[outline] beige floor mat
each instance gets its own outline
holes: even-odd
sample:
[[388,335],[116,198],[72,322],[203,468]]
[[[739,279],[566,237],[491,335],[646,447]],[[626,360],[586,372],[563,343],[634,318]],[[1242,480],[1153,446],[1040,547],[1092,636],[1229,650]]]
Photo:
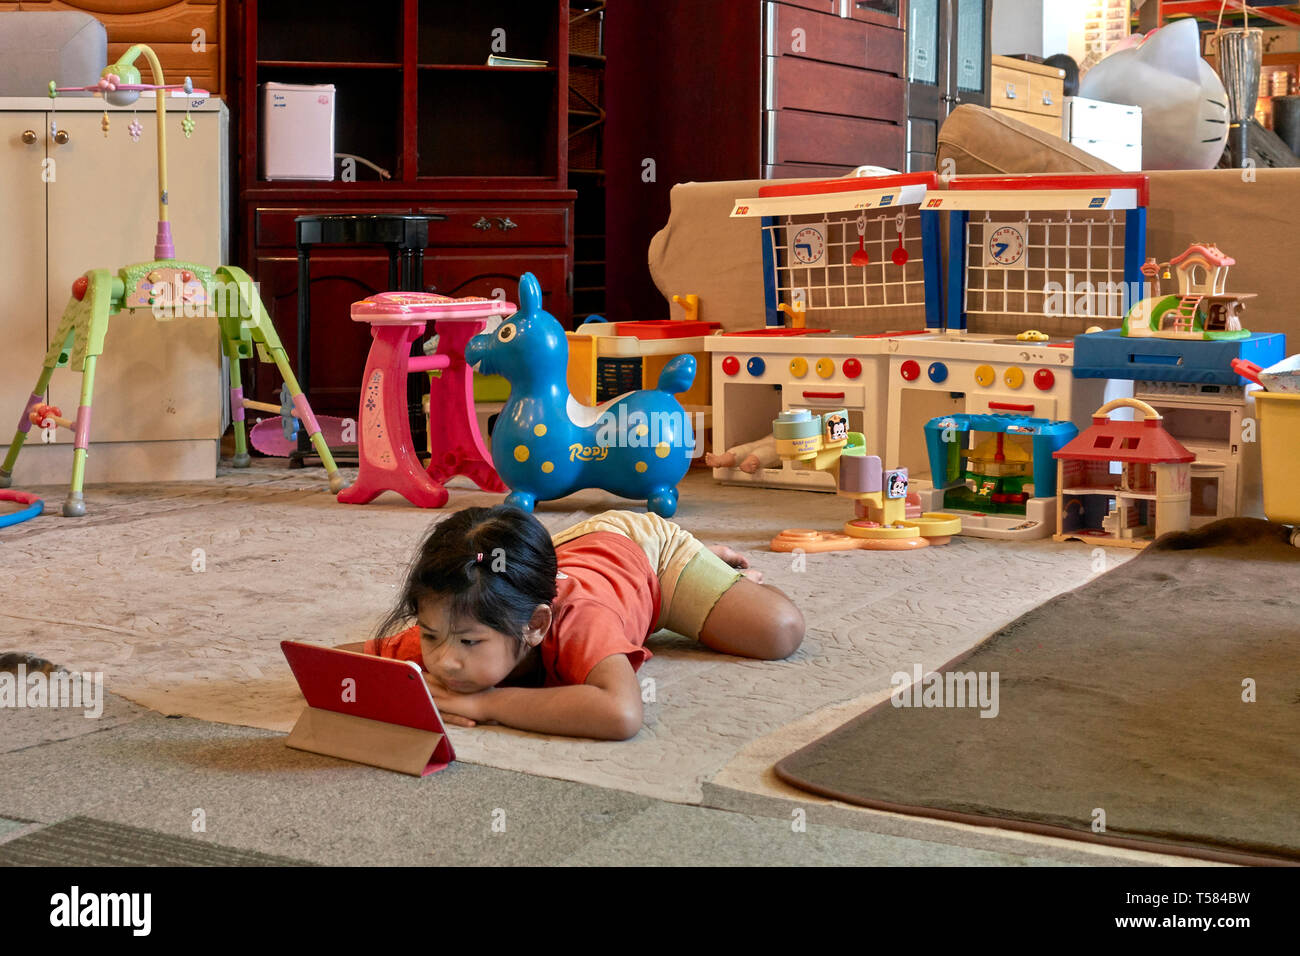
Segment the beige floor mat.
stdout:
[[[75,670],[104,671],[106,689],[165,713],[287,731],[303,704],[277,646],[286,637],[331,645],[365,638],[391,600],[413,547],[436,513],[421,511],[391,495],[359,508],[334,503],[320,470],[288,471],[281,462],[261,460],[249,472],[224,469],[214,482],[91,487],[86,519],[58,517],[61,489],[44,489],[51,514],[3,531],[4,565],[0,570],[0,649],[28,650]],[[936,667],[1032,607],[1098,574],[1092,550],[1082,544],[1008,543],[958,537],[951,545],[902,554],[861,552],[808,556],[806,570],[794,570],[791,557],[765,550],[771,535],[786,526],[835,528],[852,507],[834,495],[723,487],[699,473],[683,482],[678,522],[706,541],[733,544],[804,609],[809,631],[802,648],[787,662],[753,662],[720,655],[680,638],[661,634],[649,643],[655,655],[639,676],[655,680],[655,701],[646,705],[646,727],[630,742],[608,743],[539,736],[500,728],[452,729],[454,746],[464,761],[609,787],[679,802],[699,802],[703,782],[718,775],[746,746],[835,706],[824,722],[829,730],[868,705],[859,699],[887,690],[894,671]],[[621,502],[597,491],[543,505],[538,517],[554,530]],[[498,502],[500,497],[457,486],[450,503],[453,508]],[[1109,551],[1106,567],[1130,557]],[[771,756],[773,762],[799,746],[797,741]]]

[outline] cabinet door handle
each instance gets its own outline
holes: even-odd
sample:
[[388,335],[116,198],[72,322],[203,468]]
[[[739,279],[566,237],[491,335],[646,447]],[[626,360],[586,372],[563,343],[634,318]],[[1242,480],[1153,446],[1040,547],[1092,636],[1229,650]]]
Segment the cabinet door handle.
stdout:
[[66,130],[58,130],[55,134],[54,139],[57,144],[63,145],[69,142],[70,136]]
[[29,145],[34,145],[37,141],[37,135],[35,131],[28,129],[21,134],[23,143]]
[[479,220],[474,223],[472,227],[483,231],[490,230],[491,226],[491,222],[487,218],[480,216]]
[[517,228],[517,224],[512,221],[508,216],[505,217],[500,217],[496,220],[503,231],[508,231]]
[[1011,83],[1006,83],[1006,99],[1016,99],[1017,97],[1015,84]]
[[1049,106],[1053,105],[1053,101],[1049,92],[1045,90],[1042,95],[1042,100],[1043,104]]

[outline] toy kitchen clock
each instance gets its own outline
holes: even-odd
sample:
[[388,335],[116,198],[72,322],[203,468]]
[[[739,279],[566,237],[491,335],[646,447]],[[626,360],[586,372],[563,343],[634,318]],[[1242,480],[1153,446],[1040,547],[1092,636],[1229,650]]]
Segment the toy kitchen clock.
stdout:
[[794,261],[802,265],[814,265],[822,261],[825,251],[825,236],[817,227],[809,226],[798,230],[792,239],[790,249]]

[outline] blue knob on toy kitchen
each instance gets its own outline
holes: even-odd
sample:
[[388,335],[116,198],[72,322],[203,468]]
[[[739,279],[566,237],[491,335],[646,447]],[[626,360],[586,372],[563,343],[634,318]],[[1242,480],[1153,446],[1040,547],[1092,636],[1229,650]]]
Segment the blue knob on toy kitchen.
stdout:
[[598,488],[626,498],[647,500],[648,509],[666,518],[675,514],[678,496],[676,485],[686,473],[696,446],[692,422],[674,395],[690,389],[697,371],[693,355],[678,356],[664,365],[655,388],[633,391],[594,407],[578,404],[567,386],[568,344],[564,329],[553,316],[542,309],[541,288],[534,274],[524,273],[519,282],[520,309],[493,332],[475,336],[466,347],[465,360],[484,374],[502,374],[511,384],[511,393],[491,435],[493,465],[511,492],[505,502],[531,512],[536,501],[556,499],[586,488]]

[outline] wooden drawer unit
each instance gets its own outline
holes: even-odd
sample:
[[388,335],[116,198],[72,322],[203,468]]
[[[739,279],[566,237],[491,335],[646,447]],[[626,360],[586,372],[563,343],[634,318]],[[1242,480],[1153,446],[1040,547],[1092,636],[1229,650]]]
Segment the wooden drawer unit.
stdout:
[[510,245],[568,246],[570,239],[571,224],[568,206],[530,208],[516,204],[490,205],[476,203],[453,206],[448,204],[421,206],[417,212],[446,215],[447,221],[430,224],[430,247],[491,245],[495,246]]
[[1030,93],[1030,82],[1028,74],[1018,69],[1010,69],[999,64],[999,58],[995,56],[991,72],[992,86],[990,95],[991,107],[1027,112]]
[[1026,104],[1031,111],[1045,115],[1061,117],[1063,109],[1063,78],[1040,75],[1030,75],[1030,95]]
[[901,76],[904,72],[904,49],[895,30],[834,15],[819,14],[783,3],[773,3],[767,23],[766,50],[773,56],[793,55],[813,60]]
[[840,175],[863,163],[899,168],[904,160],[906,101],[904,32],[883,24],[879,3],[861,8],[871,15],[854,19],[849,0],[830,2],[768,2],[764,4],[764,56],[761,61],[763,102],[762,171],[768,175],[793,176],[810,167],[818,167],[829,175]]
[[794,163],[816,163],[843,166],[850,169],[865,163],[899,169],[904,159],[905,135],[904,126],[849,117],[783,110],[768,112],[768,163],[775,165]]
[[[0,12],[18,9],[29,11],[78,11],[90,14],[104,25],[107,36],[107,59],[112,64],[134,43],[148,43],[157,53],[169,82],[177,82],[185,75],[190,76],[195,87],[219,96],[225,96],[225,60],[227,52],[224,41],[227,0],[25,0],[21,3],[0,2]],[[152,82],[143,60],[136,64],[144,69],[144,82]]]
[[784,163],[782,164],[765,164],[762,169],[762,177],[767,179],[818,178],[835,178],[843,176],[851,172],[851,168],[843,166],[834,166],[800,163]]
[[902,29],[906,6],[906,0],[781,0],[787,4],[796,7],[856,21]]
[[424,264],[424,286],[427,291],[458,297],[476,295],[519,303],[518,280],[526,272],[534,273],[541,287],[543,308],[556,317],[569,314],[571,298],[569,284],[570,264],[566,253],[562,251],[550,253],[542,251],[501,249],[460,253],[453,250],[426,258]]
[[893,121],[903,109],[905,97],[905,83],[902,77],[832,64],[814,62],[790,57],[766,57],[768,80],[766,84],[767,109],[795,109],[813,112],[880,120]]
[[840,17],[843,0],[783,0],[784,3],[802,10],[809,10]]
[[1001,111],[1019,121],[1043,131],[1059,137],[1062,136],[1062,121],[1060,115],[1049,115],[1029,112],[1011,111]]
[[1064,72],[1057,68],[1007,57],[992,56],[990,103],[992,108],[1054,135],[1062,136]]

